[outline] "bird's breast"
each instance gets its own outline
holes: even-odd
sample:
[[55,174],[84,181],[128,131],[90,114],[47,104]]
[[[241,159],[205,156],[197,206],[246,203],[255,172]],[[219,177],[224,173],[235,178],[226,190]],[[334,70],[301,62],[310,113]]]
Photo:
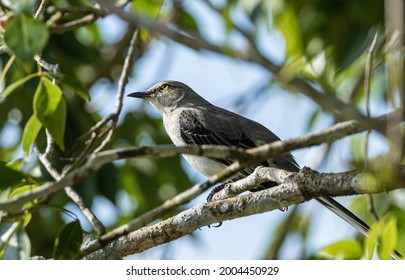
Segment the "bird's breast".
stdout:
[[226,167],[222,164],[214,160],[204,157],[197,156],[183,155],[187,162],[197,170],[204,175],[208,177],[210,177],[218,173],[224,169]]

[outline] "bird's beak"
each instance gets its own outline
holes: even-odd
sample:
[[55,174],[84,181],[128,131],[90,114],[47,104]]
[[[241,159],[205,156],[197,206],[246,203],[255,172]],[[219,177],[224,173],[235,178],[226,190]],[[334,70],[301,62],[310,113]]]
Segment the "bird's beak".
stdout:
[[131,93],[126,96],[130,97],[141,98],[146,98],[151,96],[151,94],[147,92],[133,92],[135,93]]

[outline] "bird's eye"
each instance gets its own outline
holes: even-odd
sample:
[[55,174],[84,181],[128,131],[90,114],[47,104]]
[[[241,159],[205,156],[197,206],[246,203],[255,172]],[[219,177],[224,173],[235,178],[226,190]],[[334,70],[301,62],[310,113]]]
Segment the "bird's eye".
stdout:
[[168,90],[170,86],[168,84],[164,84],[161,86],[161,90],[165,90],[164,91]]

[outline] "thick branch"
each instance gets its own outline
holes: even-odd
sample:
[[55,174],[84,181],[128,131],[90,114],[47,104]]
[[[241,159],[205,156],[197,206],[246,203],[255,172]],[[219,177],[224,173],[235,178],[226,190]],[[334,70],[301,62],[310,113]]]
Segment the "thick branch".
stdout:
[[[370,176],[355,172],[346,172],[335,174],[321,174],[308,169],[304,169],[298,173],[292,173],[286,177],[281,185],[264,191],[213,202],[200,204],[177,215],[154,225],[142,228],[116,240],[100,251],[88,256],[89,259],[119,259],[131,254],[138,253],[153,247],[170,242],[190,233],[195,230],[214,223],[266,212],[304,202],[316,197],[350,195],[369,193],[378,193],[404,187],[405,172],[401,169],[401,185],[391,186],[381,185],[375,180],[370,180]],[[271,176],[268,168],[261,168],[260,172],[263,180],[279,180],[280,178]]]

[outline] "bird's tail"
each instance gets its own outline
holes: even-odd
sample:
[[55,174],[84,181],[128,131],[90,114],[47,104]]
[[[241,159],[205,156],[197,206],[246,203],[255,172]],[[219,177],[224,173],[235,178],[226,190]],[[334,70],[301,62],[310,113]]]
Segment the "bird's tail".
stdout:
[[[335,200],[329,197],[321,197],[315,199],[318,201],[327,208],[341,218],[347,222],[355,228],[361,233],[366,236],[368,236],[369,235],[370,227],[363,221],[355,215],[342,205]],[[395,250],[391,255],[393,259],[403,259],[402,255],[398,252]]]

